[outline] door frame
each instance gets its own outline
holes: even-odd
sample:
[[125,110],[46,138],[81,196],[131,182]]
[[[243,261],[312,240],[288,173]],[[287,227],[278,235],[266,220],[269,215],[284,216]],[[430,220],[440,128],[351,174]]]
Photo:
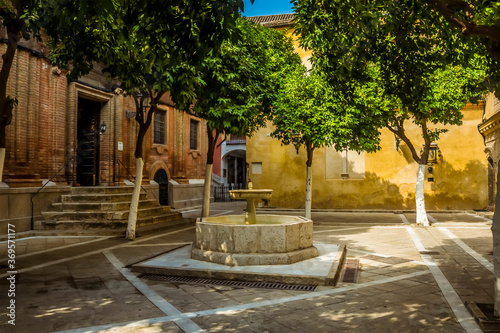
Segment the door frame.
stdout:
[[[104,183],[112,182],[112,177],[111,173],[114,169],[113,165],[114,161],[108,161],[103,158],[113,156],[111,150],[115,148],[113,130],[115,121],[113,116],[116,112],[112,99],[116,96],[112,93],[103,91],[75,82],[70,82],[68,89],[68,104],[67,123],[72,125],[67,126],[66,139],[67,137],[66,153],[67,157],[66,162],[66,178],[69,185],[74,186],[77,184],[77,157],[78,139],[77,135],[78,107],[78,99],[82,98],[101,103],[101,108],[99,112],[99,122],[105,121],[107,128],[106,132],[100,136],[99,163],[99,174],[96,180],[96,185],[104,185]],[[109,175],[103,175],[103,170],[106,169]],[[104,169],[103,164],[111,166]],[[103,176],[105,178],[103,183]]]

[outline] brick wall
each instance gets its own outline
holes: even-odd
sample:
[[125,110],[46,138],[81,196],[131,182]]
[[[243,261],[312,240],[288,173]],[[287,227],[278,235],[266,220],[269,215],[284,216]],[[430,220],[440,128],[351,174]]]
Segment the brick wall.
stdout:
[[[138,127],[134,119],[125,118],[126,109],[135,113],[135,105],[130,97],[125,97],[117,87],[116,82],[95,71],[76,82],[68,82],[64,72],[52,66],[48,59],[23,49],[19,49],[11,72],[8,87],[8,94],[20,101],[14,111],[12,124],[7,127],[7,150],[4,174],[4,179],[15,178],[22,174],[37,174],[43,179],[49,178],[63,166],[62,172],[55,180],[61,184],[75,185],[77,140],[78,97],[99,102],[101,106],[99,118],[107,124],[107,131],[100,136],[99,173],[99,181],[100,185],[120,184],[126,179],[132,179],[123,165],[135,176],[135,162],[134,153]],[[163,100],[167,112],[166,145],[159,147],[153,144],[152,128],[151,127],[144,141],[145,163],[144,177],[151,180],[158,168],[165,169],[170,179],[186,180],[203,178],[206,160],[206,148],[207,142],[205,121],[199,121],[199,149],[193,151],[189,147],[189,132],[190,116],[174,108],[170,97],[166,96]],[[123,142],[123,151],[118,151],[118,142]],[[0,52],[4,53],[6,45],[0,43]]]

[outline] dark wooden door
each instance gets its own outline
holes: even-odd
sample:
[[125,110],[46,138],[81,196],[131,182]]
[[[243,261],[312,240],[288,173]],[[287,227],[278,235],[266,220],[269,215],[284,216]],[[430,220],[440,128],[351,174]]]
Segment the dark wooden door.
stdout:
[[156,173],[154,177],[155,183],[156,181],[159,185],[159,201],[160,205],[168,205],[168,177],[166,171],[162,169],[161,169],[156,172]]
[[77,145],[77,183],[83,186],[92,186],[99,185],[99,123],[100,103],[80,98],[79,97],[78,102]]

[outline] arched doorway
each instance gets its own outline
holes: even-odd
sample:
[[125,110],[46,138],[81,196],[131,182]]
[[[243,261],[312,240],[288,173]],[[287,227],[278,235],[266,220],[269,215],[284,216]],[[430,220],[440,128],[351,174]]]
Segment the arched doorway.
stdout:
[[160,205],[168,205],[168,177],[166,172],[164,169],[160,169],[155,173],[154,180],[154,181],[158,183],[159,185],[159,201]]
[[233,184],[239,188],[244,188],[246,181],[246,151],[239,149],[230,151],[222,157],[223,179],[224,184]]

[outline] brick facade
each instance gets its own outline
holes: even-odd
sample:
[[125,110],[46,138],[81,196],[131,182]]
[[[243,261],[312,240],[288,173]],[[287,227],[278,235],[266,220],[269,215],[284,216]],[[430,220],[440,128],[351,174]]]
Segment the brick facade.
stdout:
[[[25,46],[16,51],[16,57],[10,76],[8,87],[8,94],[19,101],[14,111],[12,124],[7,127],[7,148],[4,175],[4,182],[13,188],[16,179],[24,178],[33,180],[33,186],[41,185],[41,179],[50,179],[58,170],[62,170],[54,179],[57,184],[74,186],[78,184],[77,174],[79,141],[78,136],[78,120],[82,117],[81,104],[84,100],[97,107],[98,125],[104,122],[108,129],[98,137],[98,163],[95,185],[118,185],[132,179],[127,169],[135,176],[135,162],[134,153],[138,128],[134,118],[127,118],[126,113],[135,112],[135,105],[130,97],[126,97],[118,87],[117,82],[108,79],[97,70],[75,82],[68,82],[64,72],[53,66],[42,52],[34,52]],[[144,141],[144,178],[153,180],[157,170],[164,169],[170,180],[175,180],[179,183],[188,183],[193,179],[203,179],[206,162],[206,149],[207,143],[205,122],[199,120],[198,139],[198,149],[190,149],[189,141],[191,116],[176,109],[168,95],[163,100],[160,109],[166,112],[165,137],[165,145],[153,144],[153,131],[151,127]],[[4,53],[6,45],[0,43],[0,52]]]

